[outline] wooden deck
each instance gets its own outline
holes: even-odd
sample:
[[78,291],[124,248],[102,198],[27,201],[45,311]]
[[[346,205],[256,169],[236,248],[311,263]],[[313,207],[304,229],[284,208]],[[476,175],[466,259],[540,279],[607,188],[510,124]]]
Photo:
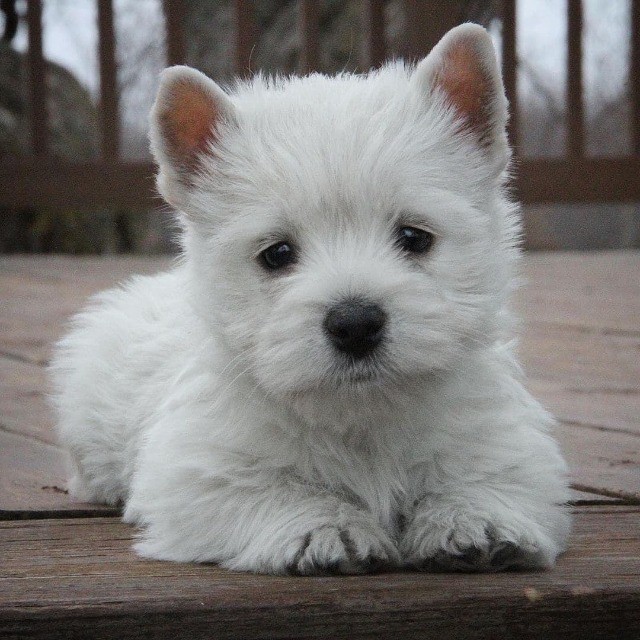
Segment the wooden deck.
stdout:
[[209,565],[172,564],[138,559],[130,549],[135,530],[121,522],[116,511],[97,505],[71,503],[66,493],[63,460],[52,431],[52,417],[45,403],[46,385],[45,367],[52,342],[63,332],[65,318],[79,308],[86,296],[135,272],[152,272],[167,265],[166,259],[29,257],[0,257],[0,638],[297,638],[432,637],[457,638],[640,638],[640,252],[609,252],[585,254],[530,254],[525,261],[528,285],[519,293],[518,306],[524,318],[521,351],[531,388],[562,421],[559,436],[573,472],[575,525],[570,548],[552,571],[495,575],[436,575],[401,572],[362,577],[286,578],[237,574]]

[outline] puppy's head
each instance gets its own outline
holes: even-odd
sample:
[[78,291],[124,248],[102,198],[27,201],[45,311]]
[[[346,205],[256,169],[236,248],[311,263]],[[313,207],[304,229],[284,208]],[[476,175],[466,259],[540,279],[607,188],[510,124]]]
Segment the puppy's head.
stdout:
[[410,381],[461,365],[467,352],[491,344],[500,328],[517,230],[514,212],[503,196],[504,171],[509,158],[505,132],[507,113],[503,88],[490,39],[480,26],[464,25],[449,32],[425,60],[412,69],[396,63],[368,75],[267,80],[259,77],[228,94],[193,68],[175,67],[165,71],[152,117],[151,141],[160,168],[158,186],[167,201],[181,211],[185,229],[185,251],[193,282],[195,303],[214,331],[219,332],[267,392],[289,398],[329,389],[358,390],[406,385]]

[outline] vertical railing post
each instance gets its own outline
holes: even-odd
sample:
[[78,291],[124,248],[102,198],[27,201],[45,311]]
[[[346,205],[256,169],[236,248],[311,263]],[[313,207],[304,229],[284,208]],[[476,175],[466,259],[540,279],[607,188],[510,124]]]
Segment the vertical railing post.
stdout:
[[630,94],[632,120],[631,126],[632,138],[632,145],[633,153],[640,155],[640,0],[632,0],[631,15],[631,62],[629,66]]
[[463,20],[463,3],[459,0],[404,0],[405,26],[405,34],[402,55],[408,60],[416,60],[425,56],[437,43],[444,34]]
[[306,74],[319,69],[319,3],[315,0],[299,0],[298,11],[299,9],[299,16],[298,31],[300,39],[300,53],[298,71],[302,74]]
[[235,12],[236,34],[235,59],[235,70],[238,75],[248,75],[251,71],[251,57],[256,40],[256,25],[254,9],[254,0],[235,0],[234,4]]
[[583,27],[582,0],[567,0],[567,7],[567,99],[566,103],[567,123],[567,149],[569,157],[574,158],[582,157],[584,153],[584,113],[583,90],[582,47],[582,31]]
[[100,111],[102,160],[113,161],[118,159],[119,141],[119,120],[117,74],[115,54],[115,34],[113,8],[113,0],[97,0],[98,16],[99,58],[100,80]]
[[184,32],[184,19],[185,5],[184,0],[164,0],[163,4],[167,47],[166,48],[167,64],[170,66],[184,63],[186,59]]
[[47,77],[42,45],[42,11],[41,0],[30,0],[27,4],[28,42],[28,51],[27,55],[29,72],[28,81],[29,90],[31,149],[34,155],[39,156],[47,153],[48,141],[48,112],[46,100],[47,96]]
[[518,137],[518,109],[517,76],[517,27],[516,0],[503,0],[502,17],[502,70],[506,96],[510,105],[510,116],[508,128],[510,142],[513,148],[517,151]]
[[364,35],[362,51],[362,59],[361,66],[366,69],[380,66],[384,61],[386,57],[385,26],[385,18],[384,14],[385,6],[385,0],[362,0],[361,14],[363,19],[363,31]]

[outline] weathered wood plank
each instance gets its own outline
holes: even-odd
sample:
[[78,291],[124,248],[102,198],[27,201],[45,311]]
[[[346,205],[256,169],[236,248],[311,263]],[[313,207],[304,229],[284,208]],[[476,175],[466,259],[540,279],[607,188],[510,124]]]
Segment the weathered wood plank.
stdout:
[[131,548],[132,528],[111,519],[3,522],[0,526],[0,638],[83,638],[90,628],[92,638],[170,637],[175,638],[339,638],[396,637],[399,632],[406,638],[442,637],[453,638],[637,638],[640,621],[640,592],[637,585],[640,568],[639,508],[592,507],[576,509],[575,529],[569,551],[552,571],[493,575],[438,575],[402,572],[359,577],[272,577],[232,573],[210,565],[164,563],[136,558]]
[[0,164],[0,202],[3,207],[14,208],[44,208],[49,211],[64,210],[94,211],[102,207],[111,209],[126,208],[137,210],[152,210],[163,204],[155,189],[156,166],[150,163],[106,162],[69,162],[53,156],[43,156],[36,159],[14,160]]
[[37,363],[45,363],[49,356],[51,344],[60,337],[65,328],[67,319],[84,305],[89,296],[103,289],[111,287],[136,273],[146,274],[155,272],[167,267],[171,263],[169,258],[94,257],[84,258],[65,256],[0,256],[0,353],[10,354]]
[[516,306],[523,317],[546,328],[561,326],[616,335],[630,334],[637,337],[640,332],[640,251],[595,251],[586,253],[576,252],[547,252],[527,254],[524,264],[524,279],[530,284],[521,289],[516,295]]
[[576,506],[609,505],[626,504],[626,501],[612,495],[605,495],[593,493],[586,488],[584,490],[573,488],[571,490],[570,504]]
[[100,101],[99,110],[100,114],[102,159],[108,162],[117,161],[119,153],[120,135],[119,92],[116,57],[116,37],[115,33],[113,0],[103,0],[97,3],[98,19],[98,49],[100,80]]
[[564,422],[604,430],[640,435],[640,391],[631,386],[633,381],[629,378],[629,385],[611,383],[610,388],[605,388],[607,380],[599,380],[600,386],[573,386],[565,387],[562,383],[536,379],[530,379],[527,386],[537,398],[559,419]]
[[61,449],[54,445],[32,439],[18,434],[0,431],[0,519],[22,517],[32,517],[37,513],[40,517],[57,513],[98,514],[116,514],[116,510],[106,506],[75,502],[70,499],[66,492],[67,469],[65,457]]
[[46,393],[48,388],[44,367],[34,364],[0,356],[0,429],[33,437],[44,442],[53,443],[54,439],[52,414],[46,400]]
[[[598,158],[592,157],[567,159],[563,158],[520,158],[516,166],[515,184],[517,197],[523,202],[531,204],[536,203],[619,203],[640,201],[640,181],[636,178],[640,173],[640,157],[628,156],[623,158]],[[584,223],[589,224],[588,216]]]
[[185,21],[185,8],[182,0],[163,0],[163,5],[166,33],[167,61],[167,66],[179,65],[185,63],[186,56],[184,23]]
[[619,395],[630,394],[640,387],[640,337],[615,335],[605,335],[596,331],[580,331],[565,327],[541,327],[528,322],[523,329],[519,351],[525,370],[530,378],[550,383],[561,389],[587,393],[594,392],[611,392]]
[[510,115],[508,125],[509,142],[517,155],[519,141],[518,136],[518,118],[520,108],[517,83],[518,73],[517,46],[516,42],[517,26],[517,17],[516,0],[503,0],[502,5],[502,72],[506,95],[510,105]]
[[235,0],[234,4],[235,24],[236,28],[235,39],[235,71],[240,76],[245,76],[251,73],[251,58],[257,39],[257,29],[255,15],[255,9],[253,0]]
[[583,19],[582,2],[567,2],[567,67],[566,71],[567,77],[566,115],[567,119],[567,150],[570,157],[582,157],[584,152],[584,109],[583,78]]
[[28,103],[31,111],[30,118],[31,147],[32,153],[36,156],[43,155],[47,152],[49,131],[48,132],[49,118],[47,100],[48,81],[47,70],[43,54],[42,31],[42,0],[34,0],[27,5],[28,41],[27,59],[29,67],[29,99]]
[[[607,495],[637,496],[639,467],[636,443],[640,428],[640,338],[632,328],[640,325],[640,315],[635,315],[636,301],[640,310],[640,252],[607,252],[584,254],[527,254],[524,269],[530,283],[519,295],[518,304],[525,314],[521,352],[532,390],[565,424],[560,435],[572,467],[576,484]],[[0,305],[0,356],[0,425],[3,429],[53,443],[52,417],[45,401],[46,379],[43,366],[50,354],[50,343],[61,335],[66,317],[80,308],[91,293],[115,284],[135,272],[151,273],[169,266],[168,258],[82,258],[51,256],[0,256],[0,300],[7,302]],[[68,499],[62,494],[55,494],[53,503],[47,502],[37,484],[23,483],[20,498],[14,487],[11,503],[0,501],[0,508],[55,510]],[[40,457],[42,478],[56,476],[57,464],[50,455]],[[29,440],[23,440],[18,449],[7,454],[18,462]],[[43,479],[41,486],[54,484]]]
[[301,0],[298,4],[298,32],[300,40],[300,54],[298,66],[298,70],[300,74],[308,74],[319,70],[320,62],[320,41],[319,34],[320,8],[317,2],[313,0]]
[[387,46],[385,36],[385,0],[364,0],[361,4],[362,25],[363,37],[362,41],[360,66],[364,69],[368,69],[380,66],[384,61],[387,56]]
[[100,286],[110,286],[136,273],[149,274],[168,267],[172,263],[172,258],[165,256],[160,257],[124,255],[86,256],[17,254],[19,255],[0,255],[0,274],[26,274],[45,281],[50,279],[76,282],[95,281]]
[[525,320],[519,349],[528,375],[530,390],[564,423],[558,434],[570,464],[575,485],[607,495],[615,495],[633,500],[640,499],[640,363],[640,262],[637,252],[602,252],[586,254],[530,254],[526,256],[525,271],[529,285],[519,292],[518,303]]
[[640,155],[640,2],[637,0],[632,0],[631,7],[631,45],[630,66],[628,79],[631,104],[631,116],[632,120],[631,125],[632,147],[634,153]]
[[[47,508],[69,503],[67,496],[58,492],[53,487],[62,489],[66,473],[61,450],[56,446],[31,439],[18,434],[0,431],[0,510],[4,511],[23,508]],[[45,490],[41,487],[52,487],[51,490]]]
[[623,433],[616,433],[570,424],[562,424],[556,433],[570,468],[572,483],[582,487],[587,487],[597,493],[614,495],[640,504],[640,437]]

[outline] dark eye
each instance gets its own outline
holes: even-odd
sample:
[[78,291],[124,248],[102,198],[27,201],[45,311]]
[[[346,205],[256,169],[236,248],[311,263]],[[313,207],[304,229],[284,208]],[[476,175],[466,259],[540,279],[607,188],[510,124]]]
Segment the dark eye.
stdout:
[[400,248],[405,251],[418,254],[425,253],[432,247],[434,240],[434,236],[431,232],[418,228],[406,226],[398,229],[397,241]]
[[283,241],[275,244],[262,251],[260,255],[260,259],[264,267],[270,270],[276,270],[281,269],[293,263],[296,257],[295,252],[290,243]]

